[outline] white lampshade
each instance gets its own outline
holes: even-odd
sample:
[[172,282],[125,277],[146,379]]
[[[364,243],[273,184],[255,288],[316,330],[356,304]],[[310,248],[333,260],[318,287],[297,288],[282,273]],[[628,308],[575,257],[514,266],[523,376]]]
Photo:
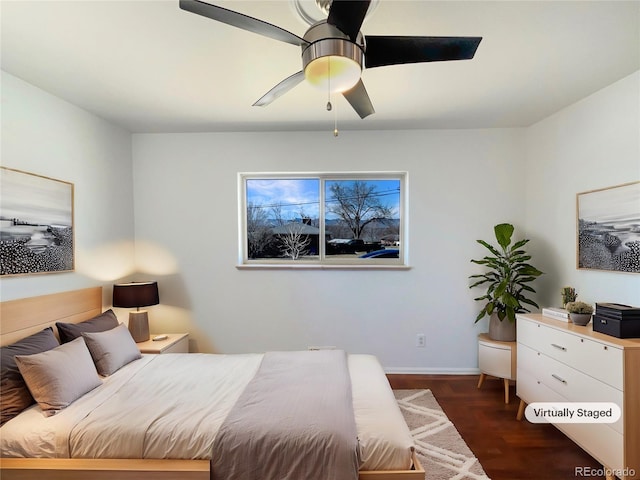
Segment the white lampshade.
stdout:
[[350,58],[341,56],[329,55],[317,58],[307,64],[304,71],[306,79],[310,84],[325,91],[338,92],[343,92],[348,90],[355,86],[359,80],[362,72],[359,64]]

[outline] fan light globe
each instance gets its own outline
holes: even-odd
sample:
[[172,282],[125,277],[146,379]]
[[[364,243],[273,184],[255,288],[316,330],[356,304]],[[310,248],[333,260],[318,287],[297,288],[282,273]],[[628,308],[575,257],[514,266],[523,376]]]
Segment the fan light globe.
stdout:
[[357,84],[361,75],[361,67],[357,62],[347,57],[335,56],[326,56],[315,59],[306,66],[304,71],[306,80],[313,86],[333,93],[337,92],[341,93],[350,89]]

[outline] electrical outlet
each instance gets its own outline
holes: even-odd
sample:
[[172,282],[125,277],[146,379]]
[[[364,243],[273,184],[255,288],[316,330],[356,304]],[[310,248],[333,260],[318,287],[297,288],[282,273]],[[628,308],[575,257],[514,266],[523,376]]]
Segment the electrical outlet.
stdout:
[[416,337],[416,347],[425,347],[426,343],[426,339],[425,334],[417,334]]

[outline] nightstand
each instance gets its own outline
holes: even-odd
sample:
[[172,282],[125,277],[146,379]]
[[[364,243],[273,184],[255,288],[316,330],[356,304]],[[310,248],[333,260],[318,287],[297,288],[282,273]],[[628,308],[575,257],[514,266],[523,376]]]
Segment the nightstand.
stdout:
[[[188,334],[186,333],[181,333],[177,334],[173,333],[173,334],[150,334],[150,340],[144,342],[136,343],[141,353],[150,354],[181,353],[189,353]],[[151,340],[157,335],[168,335],[168,339],[156,341]]]
[[481,372],[477,388],[480,388],[486,377],[488,375],[503,379],[505,392],[505,403],[509,404],[509,380],[516,380],[516,342],[508,342],[492,340],[485,332],[478,335],[478,358],[479,368]]

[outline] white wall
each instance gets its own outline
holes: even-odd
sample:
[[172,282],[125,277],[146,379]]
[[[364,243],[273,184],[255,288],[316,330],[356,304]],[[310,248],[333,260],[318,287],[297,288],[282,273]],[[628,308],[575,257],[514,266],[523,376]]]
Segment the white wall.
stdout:
[[[150,248],[163,259],[146,264],[147,270],[154,269],[161,288],[161,304],[150,313],[153,329],[169,331],[190,331],[199,350],[230,353],[276,349],[304,349],[309,345],[334,345],[352,352],[375,353],[389,371],[473,371],[477,364],[477,334],[486,326],[473,324],[477,309],[467,278],[475,270],[469,259],[485,254],[475,238],[492,239],[492,225],[505,221],[524,224],[524,197],[519,179],[524,175],[523,131],[515,130],[344,132],[336,140],[330,131],[294,133],[149,134],[133,136],[136,236],[142,255]],[[405,170],[409,172],[410,271],[249,271],[236,269],[238,239],[237,172],[316,171]],[[414,347],[417,333],[426,333],[427,348]]]
[[532,239],[532,250],[540,260],[540,268],[546,272],[545,281],[541,282],[540,296],[545,305],[559,305],[561,286],[570,285],[577,288],[579,299],[591,303],[607,301],[640,306],[640,275],[576,269],[576,193],[583,192],[640,180],[640,72],[636,72],[527,129],[526,134],[526,230]]
[[74,183],[75,204],[74,213],[75,220],[76,272],[4,277],[0,278],[0,300],[6,300],[106,284],[131,272],[133,268],[133,235],[131,143],[130,133],[2,71],[2,142],[1,146],[2,166],[13,168]]
[[[475,238],[492,239],[492,225],[506,220],[516,225],[516,236],[530,238],[535,265],[547,272],[536,284],[542,306],[559,302],[559,288],[567,283],[577,287],[583,300],[640,304],[640,275],[575,270],[575,193],[640,179],[640,73],[636,73],[527,129],[439,131],[344,132],[335,140],[330,132],[133,135],[18,79],[2,73],[2,165],[74,182],[77,272],[0,278],[0,298],[4,300],[110,283],[137,270],[136,279],[157,279],[160,283],[161,305],[149,308],[152,327],[159,331],[191,331],[194,348],[201,351],[237,352],[284,348],[304,348],[308,345],[336,345],[350,351],[375,353],[389,371],[422,372],[467,372],[476,368],[476,334],[487,327],[473,324],[477,308],[466,277],[477,270],[468,260],[485,254]],[[307,171],[312,170],[408,170],[410,177],[410,271],[240,271],[235,268],[237,253],[237,171]],[[415,348],[415,334],[426,333],[427,348]],[[136,245],[135,266],[132,246],[135,233]]]

